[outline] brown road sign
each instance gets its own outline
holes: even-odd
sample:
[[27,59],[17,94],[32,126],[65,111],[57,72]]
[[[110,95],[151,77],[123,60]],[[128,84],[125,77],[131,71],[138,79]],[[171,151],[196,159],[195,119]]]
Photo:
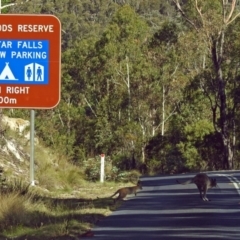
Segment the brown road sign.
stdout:
[[42,109],[48,109],[56,107],[60,100],[60,77],[61,57],[61,24],[58,18],[52,15],[37,15],[3,14],[0,17],[0,108],[19,108]]

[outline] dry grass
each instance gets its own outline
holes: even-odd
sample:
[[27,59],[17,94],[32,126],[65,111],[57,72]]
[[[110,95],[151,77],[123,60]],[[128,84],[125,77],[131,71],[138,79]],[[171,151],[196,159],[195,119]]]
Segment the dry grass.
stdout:
[[[121,203],[114,204],[112,199],[108,198],[119,188],[128,185],[132,185],[132,183],[121,183],[107,182],[103,183],[97,182],[86,182],[84,179],[82,169],[70,163],[62,156],[56,156],[51,151],[44,148],[39,145],[35,149],[35,174],[36,186],[30,186],[27,193],[23,195],[22,193],[29,181],[29,159],[19,165],[15,158],[8,158],[1,153],[0,160],[1,164],[4,163],[8,167],[10,162],[14,168],[7,168],[6,174],[7,178],[11,176],[19,177],[19,181],[13,181],[11,191],[0,196],[0,239],[33,240],[75,239],[81,236],[85,232],[93,227],[95,223],[108,215],[118,207]],[[29,152],[29,146],[25,146],[25,151]],[[16,175],[16,169],[22,169]]]
[[36,240],[41,239],[68,239],[74,239],[93,227],[95,223],[108,215],[118,207],[120,203],[116,205],[114,204],[112,199],[108,198],[116,189],[123,186],[123,184],[108,183],[87,183],[75,190],[70,193],[43,192],[39,187],[31,187],[28,194],[23,196],[18,193],[12,193],[0,196],[0,231],[2,235],[0,233],[0,239],[32,239]]

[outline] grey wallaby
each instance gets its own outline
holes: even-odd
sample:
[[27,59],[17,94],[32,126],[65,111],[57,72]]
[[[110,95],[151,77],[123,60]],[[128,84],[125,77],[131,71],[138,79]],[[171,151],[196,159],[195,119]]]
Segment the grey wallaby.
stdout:
[[177,183],[184,184],[182,185],[193,183],[197,186],[200,193],[200,198],[204,201],[210,201],[207,197],[206,195],[209,188],[216,187],[217,187],[217,184],[216,179],[212,178],[209,178],[207,174],[203,173],[200,173],[191,179],[184,182],[180,182],[177,180],[176,179]]
[[111,198],[118,194],[119,194],[117,198],[114,199],[114,203],[119,200],[123,200],[127,195],[131,194],[135,194],[136,197],[137,191],[137,190],[142,189],[142,183],[139,181],[138,181],[136,186],[128,187],[124,187],[119,189],[111,196],[109,197]]

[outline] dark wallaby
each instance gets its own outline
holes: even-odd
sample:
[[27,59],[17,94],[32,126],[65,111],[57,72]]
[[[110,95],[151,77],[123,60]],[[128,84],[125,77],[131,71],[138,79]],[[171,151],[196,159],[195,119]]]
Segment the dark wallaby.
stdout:
[[117,198],[114,199],[114,203],[118,200],[123,200],[128,194],[132,194],[134,193],[136,197],[137,191],[138,189],[142,189],[142,183],[139,181],[138,181],[136,186],[128,187],[124,187],[119,189],[111,196],[109,197],[111,198],[118,194],[119,194]]
[[210,201],[206,196],[207,192],[209,188],[216,187],[217,185],[216,179],[210,178],[204,173],[200,173],[196,175],[196,176],[189,180],[184,182],[180,182],[177,180],[176,179],[177,183],[183,184],[183,185],[191,183],[195,183],[198,188],[199,192],[200,192],[200,196],[203,201]]

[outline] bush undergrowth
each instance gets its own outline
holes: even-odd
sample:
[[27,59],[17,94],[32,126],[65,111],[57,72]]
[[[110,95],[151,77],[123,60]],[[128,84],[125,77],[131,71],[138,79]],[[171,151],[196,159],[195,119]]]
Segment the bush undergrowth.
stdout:
[[[109,198],[118,188],[135,183],[140,174],[136,171],[128,172],[123,172],[111,164],[111,161],[106,161],[105,170],[105,183],[100,183],[99,178],[100,166],[99,159],[90,159],[80,166],[75,165],[62,156],[58,156],[49,150],[43,147],[40,144],[35,147],[35,186],[29,185],[29,164],[24,163],[21,163],[21,167],[25,164],[25,170],[21,169],[21,174],[14,174],[15,169],[8,169],[4,173],[4,169],[0,169],[0,239],[16,239],[21,240],[26,239],[30,240],[51,239],[74,239],[89,229],[100,219],[106,216],[118,207],[120,203],[114,204],[112,199]],[[7,161],[16,165],[18,161],[9,158]],[[24,151],[29,152],[29,146],[24,146]],[[0,158],[0,162],[4,160]]]

